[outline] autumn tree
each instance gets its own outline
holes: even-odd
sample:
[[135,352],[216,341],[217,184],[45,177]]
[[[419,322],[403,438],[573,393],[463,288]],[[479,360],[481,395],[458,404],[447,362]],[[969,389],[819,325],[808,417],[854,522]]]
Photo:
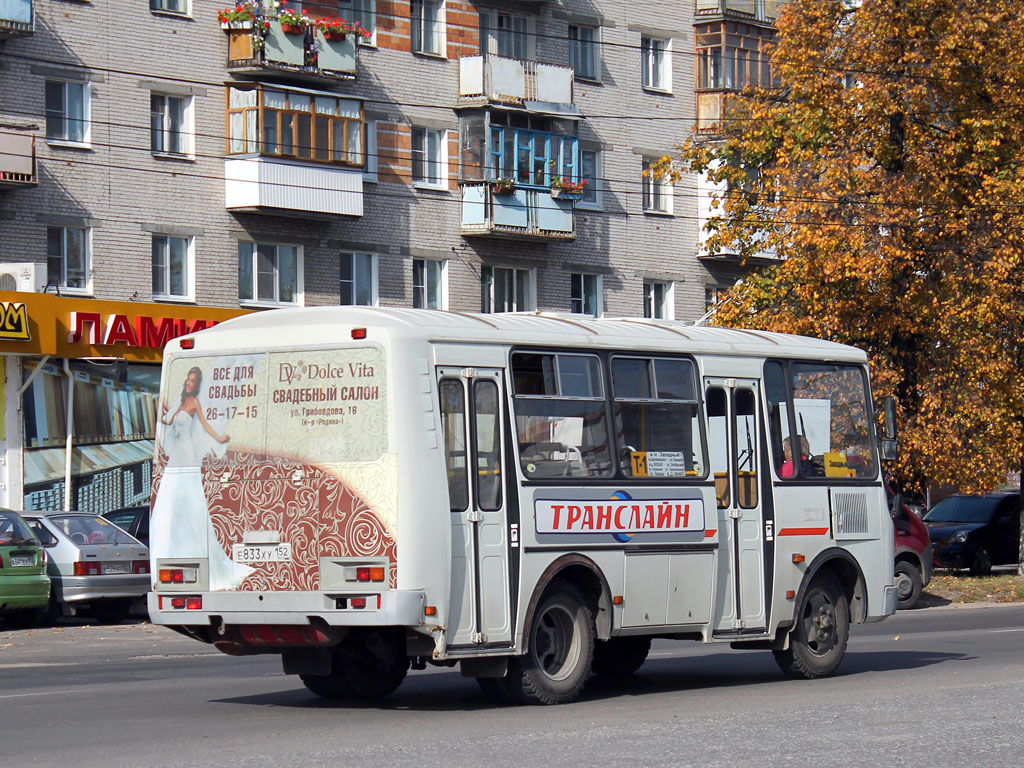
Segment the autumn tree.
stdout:
[[772,267],[755,270],[727,295],[713,322],[816,336],[852,344],[869,351],[875,395],[895,394],[899,405],[902,451],[896,474],[908,485],[919,489],[932,480],[972,490],[990,489],[1020,464],[1024,429],[1024,15],[1017,0],[865,0],[860,4],[830,0],[789,0],[777,20],[778,40],[770,58],[777,81],[771,90],[748,91],[729,99],[714,140],[691,137],[673,167],[707,175],[720,185],[706,246],[712,252],[728,249],[744,258],[771,250],[778,259]]

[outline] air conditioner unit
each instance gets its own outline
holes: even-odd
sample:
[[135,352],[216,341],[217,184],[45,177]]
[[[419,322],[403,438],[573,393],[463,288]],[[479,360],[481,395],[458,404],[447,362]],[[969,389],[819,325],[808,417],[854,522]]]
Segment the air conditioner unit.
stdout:
[[46,285],[47,270],[45,265],[30,263],[0,263],[0,291],[42,292]]

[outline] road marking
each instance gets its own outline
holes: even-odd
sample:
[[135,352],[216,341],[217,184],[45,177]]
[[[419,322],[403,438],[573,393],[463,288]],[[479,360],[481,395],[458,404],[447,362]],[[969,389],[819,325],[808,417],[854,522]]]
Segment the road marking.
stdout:
[[83,690],[61,690],[57,691],[53,691],[29,693],[10,694],[0,695],[0,699],[4,699],[13,698],[34,696],[57,695],[84,692]]
[[1024,627],[1019,628],[1001,629],[992,630],[988,630],[989,633],[998,633],[1015,632],[1019,632],[1024,631]]

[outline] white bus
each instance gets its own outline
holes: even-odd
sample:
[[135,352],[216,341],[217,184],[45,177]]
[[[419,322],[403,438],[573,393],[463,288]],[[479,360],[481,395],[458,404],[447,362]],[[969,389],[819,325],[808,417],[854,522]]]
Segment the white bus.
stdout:
[[851,622],[876,622],[894,613],[893,536],[879,464],[879,445],[864,352],[835,343],[770,333],[689,326],[670,321],[539,314],[476,315],[418,310],[333,307],[253,313],[171,342],[165,352],[151,522],[151,619],[232,654],[276,653],[313,693],[327,697],[378,697],[395,691],[410,667],[457,664],[488,692],[523,702],[562,703],[577,697],[590,673],[624,677],[639,669],[655,636],[772,650],[784,673],[809,679],[833,673],[844,656]]

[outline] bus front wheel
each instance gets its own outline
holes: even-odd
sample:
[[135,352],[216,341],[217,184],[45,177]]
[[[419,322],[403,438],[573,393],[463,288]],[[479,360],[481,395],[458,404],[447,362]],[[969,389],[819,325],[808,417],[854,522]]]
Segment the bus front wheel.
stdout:
[[593,660],[595,630],[591,612],[579,590],[571,583],[559,580],[552,584],[538,605],[530,631],[526,653],[510,660],[506,689],[515,700],[531,704],[558,704],[570,702],[579,695],[589,674]]
[[814,578],[803,597],[794,627],[790,632],[788,649],[774,651],[775,659],[784,673],[793,678],[813,679],[828,676],[836,670],[844,657],[849,635],[850,616],[848,600],[837,580],[829,574],[820,574]]

